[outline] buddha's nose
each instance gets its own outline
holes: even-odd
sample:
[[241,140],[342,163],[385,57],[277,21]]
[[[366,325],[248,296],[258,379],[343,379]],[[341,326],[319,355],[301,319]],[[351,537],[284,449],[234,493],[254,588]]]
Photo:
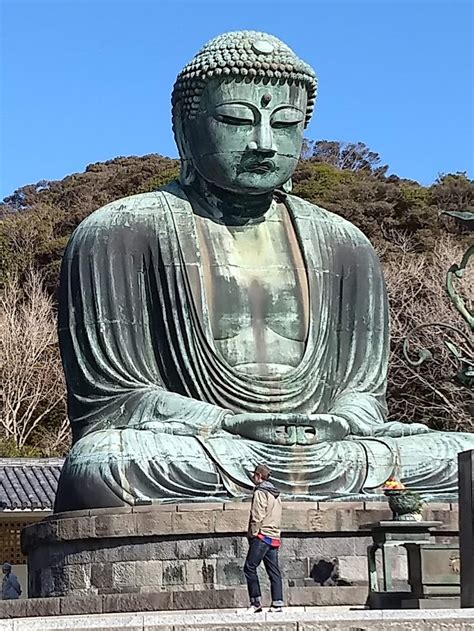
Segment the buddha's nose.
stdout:
[[248,144],[247,149],[267,154],[276,154],[276,147],[274,146],[272,130],[270,124],[261,123],[256,127],[252,140]]

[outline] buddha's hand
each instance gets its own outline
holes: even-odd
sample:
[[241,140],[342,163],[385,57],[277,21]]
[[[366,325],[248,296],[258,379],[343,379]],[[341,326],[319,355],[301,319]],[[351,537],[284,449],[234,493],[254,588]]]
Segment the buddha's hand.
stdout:
[[331,414],[249,414],[243,413],[225,417],[223,421],[223,428],[229,432],[246,438],[264,443],[289,446],[296,445],[309,445],[321,442],[341,440],[349,434],[349,424],[343,419]]
[[345,438],[350,434],[350,426],[347,420],[334,414],[324,413],[320,414],[312,414],[308,415],[311,425],[314,429],[316,440],[313,442],[327,442],[343,440]]

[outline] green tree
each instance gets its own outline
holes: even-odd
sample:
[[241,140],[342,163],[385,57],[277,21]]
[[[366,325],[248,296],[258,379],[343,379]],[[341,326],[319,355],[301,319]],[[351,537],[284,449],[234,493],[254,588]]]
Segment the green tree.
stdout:
[[474,180],[469,179],[464,171],[453,174],[443,174],[438,177],[435,183],[431,186],[430,191],[432,202],[435,206],[445,211],[474,211]]
[[342,170],[361,171],[365,171],[379,175],[384,175],[388,169],[388,165],[381,165],[381,158],[379,154],[369,149],[365,143],[361,142],[352,143],[336,141],[321,140],[316,142],[306,141],[303,146],[303,152],[302,157],[305,159],[311,159],[317,162],[324,162]]

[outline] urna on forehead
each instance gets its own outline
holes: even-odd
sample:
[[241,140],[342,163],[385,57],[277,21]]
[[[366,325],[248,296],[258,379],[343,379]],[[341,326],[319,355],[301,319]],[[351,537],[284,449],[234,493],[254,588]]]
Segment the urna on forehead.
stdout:
[[199,108],[200,97],[207,82],[214,78],[235,78],[245,82],[263,83],[268,85],[287,84],[297,87],[304,87],[308,94],[306,111],[305,126],[309,123],[314,107],[317,88],[317,80],[313,69],[303,61],[283,42],[274,36],[265,33],[253,31],[238,31],[222,34],[208,42],[183,69],[178,76],[174,86],[172,97],[173,117],[194,118]]

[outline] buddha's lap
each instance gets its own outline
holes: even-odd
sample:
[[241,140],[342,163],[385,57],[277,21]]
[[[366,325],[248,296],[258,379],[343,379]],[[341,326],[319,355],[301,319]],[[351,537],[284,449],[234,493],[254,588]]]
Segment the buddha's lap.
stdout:
[[[97,431],[80,439],[73,447],[64,464],[56,498],[56,511],[119,506],[145,499],[171,499],[205,497],[228,497],[221,471],[231,472],[244,488],[250,485],[248,473],[258,461],[266,462],[272,466],[276,483],[282,486],[282,493],[295,493],[294,472],[303,472],[306,482],[309,474],[313,488],[308,497],[334,491],[348,493],[380,488],[390,475],[397,474],[411,488],[422,491],[436,490],[441,493],[455,493],[457,488],[457,452],[474,447],[474,434],[449,434],[438,432],[400,438],[370,438],[338,441],[299,448],[296,460],[292,449],[288,448],[284,459],[280,448],[241,439],[229,438],[220,454],[210,448],[209,442],[205,448],[197,438],[167,434],[149,430],[127,428]],[[348,476],[348,470],[352,467],[356,469],[353,476]]]
[[[214,470],[215,465],[205,449],[197,438],[190,436],[183,436],[136,428],[98,430],[88,434],[75,443],[68,457],[76,462],[103,462],[108,460],[143,461],[161,459],[178,464],[182,462],[207,470]],[[330,443],[340,451],[353,452],[354,442],[375,455],[376,459],[384,457],[396,461],[402,469],[411,469],[413,462],[418,462],[417,467],[432,468],[451,462],[459,452],[469,449],[474,449],[474,434],[438,432],[434,431],[428,433],[396,438],[390,437],[365,438],[337,441]],[[299,447],[300,456],[306,451],[310,459],[323,456],[327,451],[328,443],[321,443],[307,447]],[[221,440],[227,441],[227,448],[231,453],[235,445],[235,438],[223,431],[220,435]],[[280,450],[279,446],[266,446],[270,451],[273,447],[276,455]],[[243,453],[239,450],[239,458]]]
[[213,463],[197,439],[191,436],[182,436],[146,429],[127,428],[125,429],[109,429],[93,432],[80,439],[73,447],[68,457],[76,462],[117,460],[130,461],[149,461],[159,459],[176,463],[193,460],[193,465],[205,467]]

